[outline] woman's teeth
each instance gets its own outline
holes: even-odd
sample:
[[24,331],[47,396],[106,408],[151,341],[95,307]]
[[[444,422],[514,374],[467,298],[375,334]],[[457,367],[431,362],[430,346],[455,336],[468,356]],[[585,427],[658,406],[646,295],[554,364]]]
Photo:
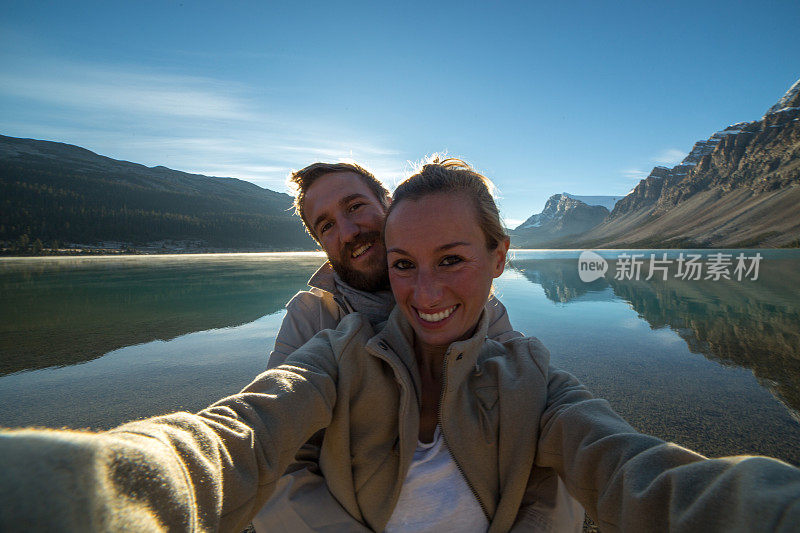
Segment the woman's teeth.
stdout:
[[356,258],[363,254],[365,252],[371,247],[373,243],[369,243],[363,245],[352,252],[351,256],[352,258]]
[[457,304],[447,309],[437,313],[431,314],[424,313],[420,311],[417,311],[420,318],[427,322],[438,322],[450,316],[454,312],[457,307]]

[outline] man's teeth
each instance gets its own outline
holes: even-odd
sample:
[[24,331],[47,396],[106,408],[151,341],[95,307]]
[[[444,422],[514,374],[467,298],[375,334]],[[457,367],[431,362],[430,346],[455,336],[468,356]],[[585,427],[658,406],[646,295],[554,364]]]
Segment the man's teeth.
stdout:
[[351,253],[352,258],[354,258],[358,257],[368,250],[372,245],[372,243],[367,243],[369,244],[365,244],[353,251],[352,255]]
[[442,320],[450,316],[454,312],[457,307],[457,305],[452,306],[452,307],[437,313],[429,314],[418,311],[418,315],[424,320],[428,322],[437,322]]

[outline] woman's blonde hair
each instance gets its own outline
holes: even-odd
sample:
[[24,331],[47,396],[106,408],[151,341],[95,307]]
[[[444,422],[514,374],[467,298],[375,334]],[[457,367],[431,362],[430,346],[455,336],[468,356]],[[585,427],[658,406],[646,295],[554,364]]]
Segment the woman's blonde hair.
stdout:
[[508,237],[501,222],[498,209],[492,194],[494,186],[490,180],[476,171],[468,164],[460,159],[452,158],[442,159],[438,156],[431,156],[419,171],[399,184],[394,191],[386,220],[395,207],[404,200],[417,200],[430,194],[445,193],[465,193],[474,205],[478,223],[484,234],[488,250],[493,250]]

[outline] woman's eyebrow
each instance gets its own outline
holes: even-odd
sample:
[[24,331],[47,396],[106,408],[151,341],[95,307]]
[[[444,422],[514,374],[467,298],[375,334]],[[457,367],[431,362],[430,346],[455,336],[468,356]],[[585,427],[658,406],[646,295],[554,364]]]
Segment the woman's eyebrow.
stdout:
[[458,241],[456,242],[450,243],[443,245],[438,248],[437,247],[437,251],[442,251],[446,250],[460,246],[468,246],[471,244],[470,243],[462,241]]
[[[444,251],[460,246],[469,246],[470,243],[462,241],[458,241],[439,246],[435,251]],[[411,255],[409,253],[402,249],[394,247],[394,248],[387,249],[387,253],[395,253],[407,255]]]

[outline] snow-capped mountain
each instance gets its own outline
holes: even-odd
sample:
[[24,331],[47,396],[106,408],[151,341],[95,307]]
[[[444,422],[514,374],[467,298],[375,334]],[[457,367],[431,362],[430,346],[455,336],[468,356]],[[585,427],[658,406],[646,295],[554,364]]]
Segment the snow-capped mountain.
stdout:
[[[556,239],[585,232],[600,223],[609,213],[609,209],[601,205],[590,205],[567,193],[552,195],[548,200],[542,212],[533,215],[520,225],[514,229],[513,236],[515,246],[524,247],[540,247]],[[592,198],[606,198],[604,197],[588,197]]]
[[781,99],[773,106],[769,109],[762,119],[763,120],[769,115],[783,112],[796,110],[800,109],[800,79],[798,79]]
[[563,192],[564,193],[554,195],[549,198],[542,212],[531,216],[514,230],[520,230],[537,227],[560,220],[570,211],[580,207],[582,203],[588,206],[601,206],[610,212],[616,203],[623,196],[581,196]]

